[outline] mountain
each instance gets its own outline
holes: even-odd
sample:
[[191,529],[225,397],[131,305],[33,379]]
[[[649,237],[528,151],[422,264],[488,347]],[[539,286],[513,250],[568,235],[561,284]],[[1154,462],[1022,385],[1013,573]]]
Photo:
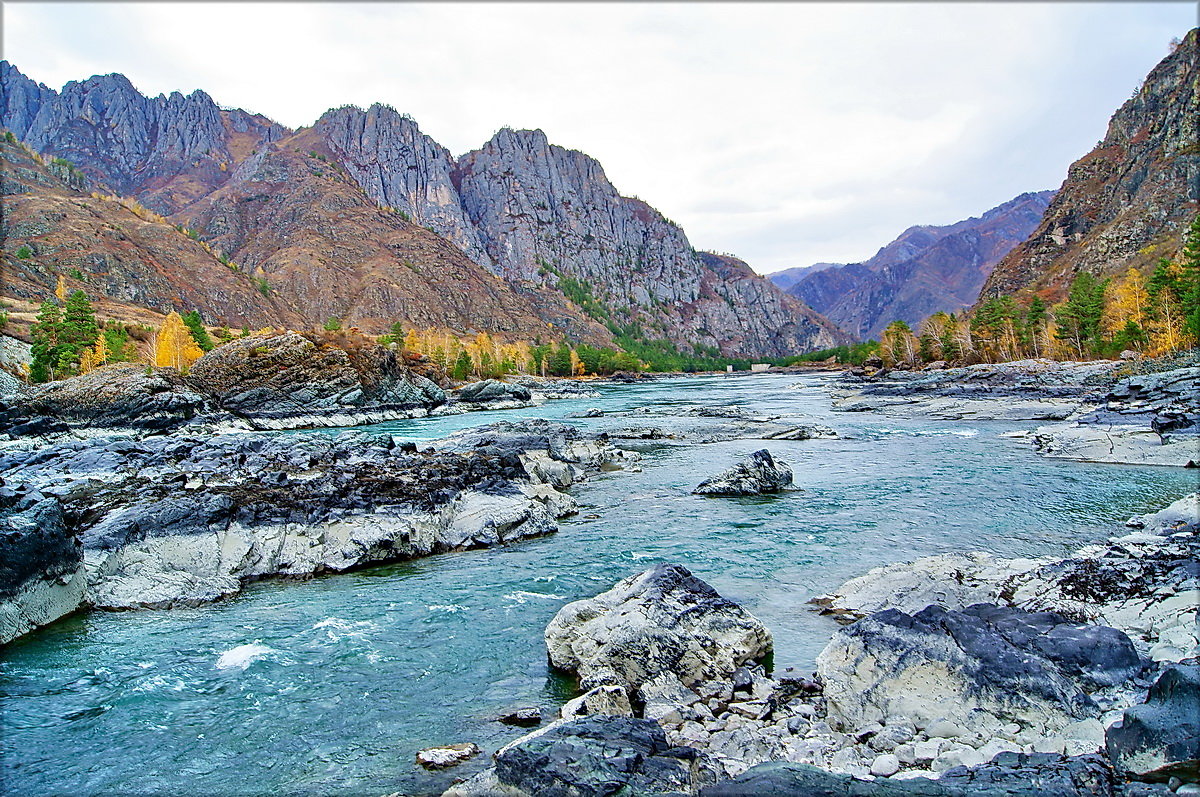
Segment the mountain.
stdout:
[[771,276],[778,284],[792,280],[787,291],[858,339],[878,338],[889,323],[901,319],[915,329],[921,320],[938,311],[954,312],[973,305],[991,270],[1015,245],[1024,240],[1037,225],[1055,192],[1025,193],[981,215],[946,226],[912,226],[863,263],[813,267],[795,277],[797,268]]
[[176,308],[204,308],[207,319],[226,321],[232,327],[261,326],[269,321],[289,325],[303,324],[305,320],[287,305],[259,291],[251,277],[222,263],[208,246],[188,236],[162,218],[132,202],[122,202],[89,192],[85,176],[59,163],[46,163],[22,144],[0,139],[0,165],[4,169],[0,190],[4,211],[0,221],[0,237],[5,243],[3,294],[37,304],[53,295],[60,274],[70,290],[81,288],[94,298],[107,300],[109,316],[135,318],[137,307],[164,313]]
[[1197,28],[1188,33],[1180,45],[1149,73],[1139,90],[1114,113],[1102,142],[1070,167],[1066,178],[1038,228],[995,267],[983,291],[988,295],[1035,291],[1053,302],[1064,297],[1075,275],[1084,271],[1107,277],[1133,267],[1147,271],[1163,256],[1172,256],[1181,247],[1182,233],[1195,216],[1200,195],[1200,71],[1197,48]]
[[[72,162],[96,187],[130,197],[200,235],[200,239],[248,270],[292,316],[318,321],[335,316],[379,333],[394,321],[443,324],[457,330],[487,329],[531,337],[569,335],[574,339],[611,344],[614,333],[717,348],[730,355],[776,356],[820,348],[847,340],[836,327],[750,270],[715,262],[693,249],[683,230],[641,200],[620,196],[598,162],[584,154],[550,144],[541,131],[503,129],[480,149],[455,158],[408,117],[386,106],[333,108],[309,128],[292,131],[257,114],[221,108],[204,91],[147,98],[121,74],[68,83],[59,93],[27,78],[7,62],[0,62],[1,124],[36,151]],[[197,307],[210,318],[216,307]]]
[[766,277],[780,288],[786,291],[806,275],[844,264],[832,263],[818,263],[810,266],[800,267],[794,267],[767,274]]

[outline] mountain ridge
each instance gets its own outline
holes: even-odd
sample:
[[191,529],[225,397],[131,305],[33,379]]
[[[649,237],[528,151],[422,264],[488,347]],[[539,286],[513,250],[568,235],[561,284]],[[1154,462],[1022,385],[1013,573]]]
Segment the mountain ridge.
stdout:
[[[99,186],[131,197],[222,248],[226,255],[267,272],[272,263],[262,252],[243,254],[228,227],[230,212],[213,215],[213,201],[228,185],[246,185],[247,169],[260,173],[265,163],[288,171],[272,147],[307,130],[304,146],[322,155],[331,173],[340,169],[368,200],[446,239],[476,265],[503,280],[514,295],[524,296],[553,338],[564,332],[611,342],[614,333],[715,348],[730,356],[781,356],[845,342],[848,338],[826,319],[799,304],[749,269],[713,271],[691,246],[683,230],[641,200],[620,196],[591,156],[548,143],[543,132],[503,129],[478,149],[455,158],[407,116],[386,105],[331,108],[310,127],[294,131],[241,109],[222,109],[203,91],[146,98],[123,76],[110,75],[69,82],[59,93],[27,78],[8,62],[1,62],[0,80],[6,96],[0,121],[19,138],[48,155],[69,159]],[[398,257],[368,267],[365,249],[356,267],[379,296],[376,307],[358,318],[374,332],[394,294],[379,284],[406,262]],[[345,286],[330,283],[319,306],[330,309],[352,303],[325,301]],[[446,302],[452,288],[443,283],[427,300]],[[308,280],[337,280],[317,269]],[[358,227],[358,235],[372,235],[371,227]],[[368,249],[383,251],[389,248],[378,241]],[[298,291],[303,281],[284,279]]]

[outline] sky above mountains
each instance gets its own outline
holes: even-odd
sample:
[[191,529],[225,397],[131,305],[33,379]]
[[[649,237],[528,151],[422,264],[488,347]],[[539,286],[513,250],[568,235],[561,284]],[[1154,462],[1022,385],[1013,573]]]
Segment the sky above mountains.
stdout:
[[860,262],[912,224],[946,224],[980,213],[1025,191],[1059,187],[1069,165],[1102,138],[1109,117],[1195,21],[1194,3],[649,3],[20,3],[3,6],[3,56],[32,78],[53,87],[96,74],[122,72],[145,94],[203,89],[219,103],[264,114],[293,128],[310,124],[331,106],[385,102],[413,116],[422,129],[457,155],[481,145],[501,126],[543,129],[553,143],[585,152],[599,160],[619,191],[642,197],[684,227],[695,247],[735,253],[762,273],[817,262]]

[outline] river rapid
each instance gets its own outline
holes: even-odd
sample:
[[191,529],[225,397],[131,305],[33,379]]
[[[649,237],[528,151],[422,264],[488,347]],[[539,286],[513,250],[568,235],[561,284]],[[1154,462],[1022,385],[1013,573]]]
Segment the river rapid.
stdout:
[[[1010,556],[1062,554],[1111,534],[1130,515],[1156,510],[1194,489],[1194,473],[1179,469],[1088,464],[1039,458],[1027,440],[999,436],[1035,423],[912,420],[830,412],[825,374],[682,378],[600,388],[603,397],[555,401],[536,408],[392,422],[365,428],[423,444],[464,428],[494,421],[545,416],[594,430],[635,425],[694,429],[721,422],[674,415],[689,406],[734,405],[744,410],[830,426],[840,434],[837,440],[621,443],[642,452],[642,471],[604,473],[572,489],[583,508],[552,536],[506,547],[452,554],[303,581],[263,581],[230,600],[196,609],[77,614],[13,642],[0,653],[3,793],[17,795],[151,794],[198,795],[439,793],[451,780],[485,766],[487,755],[448,773],[429,773],[413,764],[416,751],[436,744],[475,741],[489,753],[522,732],[493,721],[506,709],[537,705],[548,718],[573,694],[573,685],[548,671],[542,637],[544,626],[564,603],[606,590],[617,580],[662,560],[682,564],[761,618],[775,635],[774,667],[807,675],[834,626],[805,605],[807,600],[881,564],[952,551],[979,550]],[[692,496],[689,491],[702,480],[762,446],[793,467],[797,489],[776,497],[733,499]],[[600,417],[577,417],[590,407],[605,411]],[[615,417],[643,407],[651,413]]]

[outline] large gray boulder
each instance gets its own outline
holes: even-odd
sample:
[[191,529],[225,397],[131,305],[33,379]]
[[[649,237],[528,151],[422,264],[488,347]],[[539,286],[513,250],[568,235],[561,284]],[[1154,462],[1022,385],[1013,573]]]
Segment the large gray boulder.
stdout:
[[456,396],[459,402],[476,404],[513,403],[524,403],[531,401],[531,392],[525,385],[514,383],[508,383],[493,379],[488,379],[465,385],[458,390]]
[[577,675],[584,689],[610,684],[632,692],[663,673],[671,673],[686,687],[711,679],[729,679],[737,667],[772,651],[772,637],[763,623],[679,565],[662,564],[621,581],[610,590],[593,598],[564,605],[546,628],[545,637],[550,662],[555,667]]
[[1159,780],[1178,775],[1192,781],[1200,780],[1200,661],[1193,659],[1187,663],[1169,667],[1150,688],[1145,702],[1126,710],[1122,721],[1109,727],[1106,736],[1106,748],[1109,756],[1119,770],[1136,777]]
[[752,453],[749,457],[731,468],[704,481],[693,490],[693,494],[724,496],[747,496],[781,491],[793,483],[793,475],[791,469],[784,463],[775,461],[767,449],[762,449]]
[[1143,665],[1127,635],[1103,626],[1075,624],[1052,612],[1033,613],[1013,608],[978,603],[956,612],[932,605],[913,615],[894,610],[880,611],[838,631],[817,660],[831,723],[850,730],[871,723],[909,719],[920,729],[936,724],[966,729],[982,738],[998,737],[1005,726],[1018,725],[1020,729],[1006,733],[1019,743],[1028,743],[1081,719],[1099,716],[1099,708],[1089,693],[1126,682],[1140,671]]

